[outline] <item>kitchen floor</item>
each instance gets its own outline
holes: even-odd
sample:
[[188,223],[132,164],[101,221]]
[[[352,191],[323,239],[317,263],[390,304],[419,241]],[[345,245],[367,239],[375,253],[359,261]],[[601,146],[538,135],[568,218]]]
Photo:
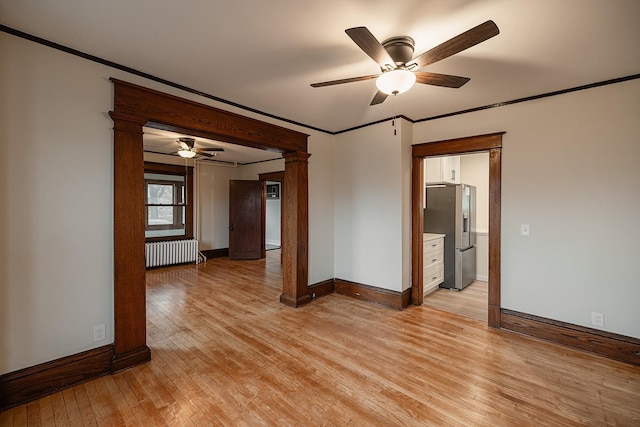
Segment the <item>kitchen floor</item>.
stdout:
[[475,281],[460,291],[454,291],[444,288],[439,288],[425,296],[423,304],[430,307],[441,310],[484,321],[487,322],[488,312],[488,283],[481,281]]

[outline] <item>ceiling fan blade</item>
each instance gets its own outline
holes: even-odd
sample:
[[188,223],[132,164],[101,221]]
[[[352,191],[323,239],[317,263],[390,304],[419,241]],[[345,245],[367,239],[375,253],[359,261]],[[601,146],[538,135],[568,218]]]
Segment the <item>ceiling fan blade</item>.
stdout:
[[395,68],[395,62],[383,46],[366,27],[355,27],[345,30],[345,31],[350,38],[370,57],[384,69],[387,64]]
[[216,157],[217,155],[217,153],[209,153],[201,151],[193,150],[197,155],[199,155],[207,157]]
[[311,84],[312,87],[321,87],[347,83],[362,81],[376,78],[381,74],[374,74],[376,75],[371,75],[341,79],[336,80],[317,83]]
[[224,152],[224,149],[219,147],[214,147],[210,148],[196,148],[191,151],[193,151],[199,154],[201,153],[214,152]]
[[490,38],[499,34],[499,29],[493,21],[489,20],[441,44],[411,60],[407,65],[416,64],[419,69],[465,50]]
[[471,78],[457,76],[434,73],[426,72],[415,72],[416,78],[416,83],[419,83],[444,87],[455,88],[459,88],[468,82]]
[[388,96],[387,94],[378,90],[371,102],[370,105],[371,106],[375,105],[380,104],[385,101]]

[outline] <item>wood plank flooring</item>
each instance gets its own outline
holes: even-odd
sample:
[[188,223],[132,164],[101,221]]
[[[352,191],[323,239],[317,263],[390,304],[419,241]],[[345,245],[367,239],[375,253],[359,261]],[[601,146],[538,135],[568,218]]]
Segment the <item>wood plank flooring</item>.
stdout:
[[425,296],[423,304],[430,307],[438,309],[487,322],[488,316],[488,282],[475,281],[460,291],[453,291],[449,289],[441,288],[437,289]]
[[511,333],[488,328],[485,322],[424,306],[398,311],[333,293],[295,310],[278,303],[281,290],[280,251],[267,251],[267,260],[239,262],[218,257],[198,266],[179,266],[148,271],[148,343],[152,350],[152,362],[109,376],[105,376],[1,413],[0,425],[191,426],[521,426],[640,426],[640,368]]

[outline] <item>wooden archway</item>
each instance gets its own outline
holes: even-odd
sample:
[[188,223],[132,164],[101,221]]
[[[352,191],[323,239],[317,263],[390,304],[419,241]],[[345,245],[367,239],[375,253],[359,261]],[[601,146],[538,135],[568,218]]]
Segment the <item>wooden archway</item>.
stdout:
[[284,181],[288,191],[282,208],[287,212],[287,220],[283,227],[283,291],[280,297],[282,303],[295,307],[309,302],[312,298],[308,293],[308,166],[307,140],[308,135],[112,78],[114,89],[114,105],[110,115],[114,123],[114,355],[112,370],[116,371],[150,359],[150,350],[146,344],[146,330],[144,228],[143,125],[282,153],[285,160]]

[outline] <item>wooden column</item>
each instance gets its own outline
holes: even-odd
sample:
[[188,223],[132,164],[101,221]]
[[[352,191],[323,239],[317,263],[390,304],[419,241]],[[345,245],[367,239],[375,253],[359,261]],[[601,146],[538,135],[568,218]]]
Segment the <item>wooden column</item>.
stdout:
[[283,292],[279,298],[282,303],[289,306],[296,307],[311,302],[311,297],[308,292],[308,159],[311,154],[296,151],[282,154],[285,160],[284,185],[285,190],[283,206],[285,221],[282,225],[283,283]]
[[411,303],[415,305],[422,305],[424,296],[423,293],[423,286],[419,285],[423,282],[423,228],[424,230],[423,200],[425,192],[424,177],[424,158],[420,157],[412,157],[412,164],[412,248],[415,248],[412,252],[412,280]]
[[501,286],[500,282],[501,278],[501,250],[500,246],[501,238],[501,148],[492,148],[489,153],[489,173],[490,177],[489,196],[489,263],[488,280],[489,278],[488,301],[488,326],[496,328],[501,328],[501,296],[500,294]]
[[145,254],[144,250],[145,232],[143,136],[142,127],[146,120],[133,116],[111,112],[110,115],[114,122],[114,298],[114,358],[112,362],[112,371],[116,371],[150,359],[150,351],[146,344],[145,267]]

